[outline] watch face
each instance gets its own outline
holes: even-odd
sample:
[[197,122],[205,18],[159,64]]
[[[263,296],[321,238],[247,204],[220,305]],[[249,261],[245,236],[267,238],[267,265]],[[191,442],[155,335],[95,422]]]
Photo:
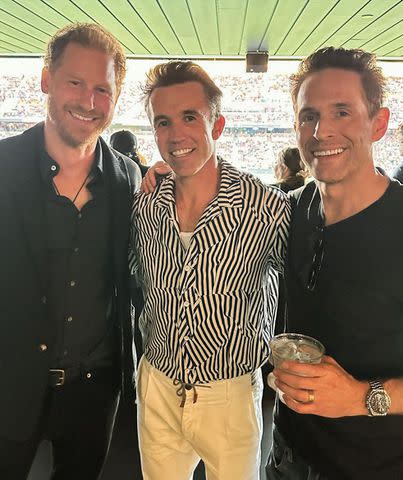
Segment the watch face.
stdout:
[[391,403],[390,397],[385,390],[381,389],[373,390],[369,393],[368,400],[368,408],[371,415],[378,416],[382,416],[387,414],[389,410]]

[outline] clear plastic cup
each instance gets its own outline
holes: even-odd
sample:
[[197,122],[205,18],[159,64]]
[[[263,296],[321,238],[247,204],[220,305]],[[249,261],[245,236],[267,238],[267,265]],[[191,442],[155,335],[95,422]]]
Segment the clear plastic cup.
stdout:
[[314,338],[305,335],[294,333],[285,333],[274,336],[270,343],[271,352],[270,357],[270,361],[274,367],[281,367],[282,362],[286,360],[291,360],[303,363],[316,364],[320,362],[325,352],[323,344]]

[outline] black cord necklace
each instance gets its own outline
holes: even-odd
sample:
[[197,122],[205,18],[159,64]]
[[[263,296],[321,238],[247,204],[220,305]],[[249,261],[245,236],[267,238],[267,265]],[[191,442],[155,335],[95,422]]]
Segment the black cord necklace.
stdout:
[[[90,176],[91,172],[92,171],[90,171],[85,178],[83,182],[79,188],[73,199],[71,200],[74,205],[80,193],[81,192]],[[55,183],[54,178],[52,178],[52,180],[53,186],[57,195],[60,196],[60,193]]]

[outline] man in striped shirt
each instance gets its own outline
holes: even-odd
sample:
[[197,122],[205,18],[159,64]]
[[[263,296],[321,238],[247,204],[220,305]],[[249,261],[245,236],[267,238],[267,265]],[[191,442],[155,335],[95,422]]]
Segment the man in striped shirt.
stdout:
[[201,457],[204,461],[209,480],[257,480],[259,476],[262,383],[259,368],[267,358],[277,301],[277,275],[282,271],[288,232],[290,212],[288,199],[278,189],[264,185],[251,175],[240,172],[216,155],[216,143],[226,123],[220,112],[221,91],[200,66],[188,61],[162,63],[150,71],[144,90],[147,110],[161,155],[173,170],[157,187],[151,195],[139,194],[135,196],[132,219],[135,263],[145,298],[145,306],[140,318],[145,353],[140,365],[138,379],[138,422],[144,479],[188,480]]

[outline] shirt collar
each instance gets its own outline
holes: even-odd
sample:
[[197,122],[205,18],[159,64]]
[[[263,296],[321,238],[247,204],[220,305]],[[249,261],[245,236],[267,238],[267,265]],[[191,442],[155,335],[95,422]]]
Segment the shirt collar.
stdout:
[[[218,193],[213,202],[217,204],[220,208],[238,208],[242,207],[240,176],[240,172],[232,165],[219,157],[218,159],[218,163],[220,170],[220,185]],[[156,200],[156,206],[165,208],[170,204],[175,204],[175,194],[174,196],[175,187],[174,174],[169,174],[161,183]]]
[[[42,133],[39,140],[40,164],[40,170],[42,179],[45,180],[52,178],[57,175],[60,169],[59,165],[47,152],[45,148],[44,137],[44,132],[42,128]],[[93,165],[91,169],[94,173],[99,174],[97,173],[103,174],[103,154],[101,146],[100,140],[98,139],[95,151],[95,159]]]

